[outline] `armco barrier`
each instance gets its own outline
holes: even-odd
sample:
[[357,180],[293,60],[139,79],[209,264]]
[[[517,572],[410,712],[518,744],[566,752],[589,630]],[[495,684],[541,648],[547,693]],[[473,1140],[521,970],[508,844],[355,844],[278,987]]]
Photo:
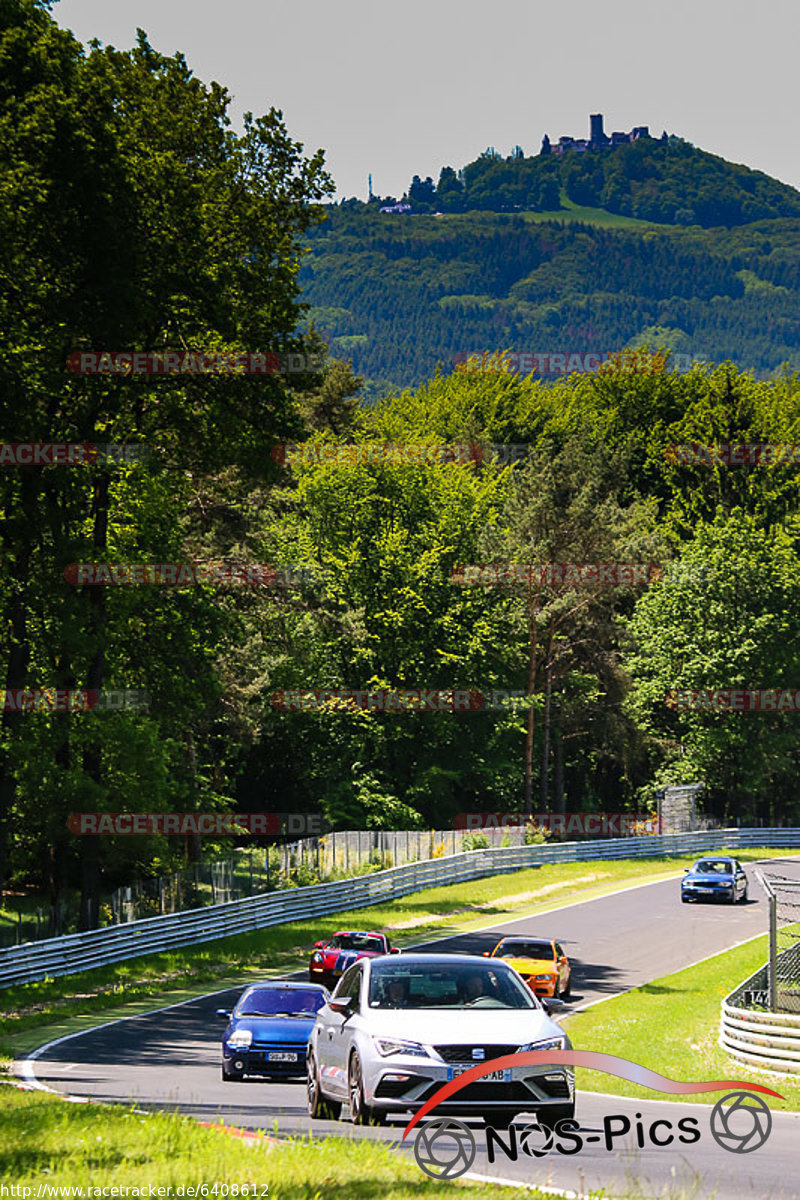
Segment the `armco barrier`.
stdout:
[[775,1072],[800,1074],[800,1015],[788,1013],[762,1011],[758,1009],[740,1007],[737,1001],[742,1002],[745,990],[763,993],[766,999],[767,968],[763,967],[722,1002],[719,1043],[728,1054],[741,1063]]
[[0,988],[68,975],[112,963],[292,921],[344,912],[404,896],[428,887],[441,886],[533,866],[572,862],[683,854],[699,854],[724,847],[733,849],[754,846],[800,848],[800,829],[731,829],[705,832],[478,850],[396,867],[367,876],[258,895],[246,899],[16,946],[0,951]]

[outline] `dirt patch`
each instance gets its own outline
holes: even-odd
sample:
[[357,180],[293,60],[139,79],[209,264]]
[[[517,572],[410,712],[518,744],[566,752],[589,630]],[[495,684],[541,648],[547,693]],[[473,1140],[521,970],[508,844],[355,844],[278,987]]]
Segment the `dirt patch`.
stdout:
[[439,913],[413,918],[385,926],[386,929],[397,930],[404,930],[430,924],[439,919],[470,913],[479,913],[504,905],[521,904],[538,899],[548,894],[581,885],[595,882],[609,877],[609,873],[601,872],[574,878],[567,881],[553,883],[532,891],[505,895],[484,902]]

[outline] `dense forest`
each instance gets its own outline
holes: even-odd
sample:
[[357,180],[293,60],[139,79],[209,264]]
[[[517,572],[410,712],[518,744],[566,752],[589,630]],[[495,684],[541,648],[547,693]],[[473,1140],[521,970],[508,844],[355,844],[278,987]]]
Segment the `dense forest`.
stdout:
[[599,352],[643,344],[717,362],[729,360],[760,375],[776,373],[783,365],[800,366],[800,219],[779,218],[726,230],[611,229],[581,222],[530,222],[522,216],[469,215],[446,217],[390,215],[329,206],[326,221],[312,231],[300,275],[310,314],[337,354],[352,358],[355,369],[371,383],[370,394],[421,382],[439,367],[448,372],[459,354],[486,350]]
[[[565,348],[570,340],[616,350],[650,328],[650,341],[733,359],[742,348],[765,370],[797,351],[797,219],[783,218],[726,231],[639,235],[587,226],[531,225],[518,216],[415,217],[412,224],[323,207],[332,187],[319,152],[306,157],[274,110],[232,133],[225,91],[199,83],[180,56],[164,58],[142,36],[134,51],[82,47],[33,0],[6,0],[0,25],[0,134],[12,164],[0,189],[2,414],[8,442],[144,445],[142,457],[5,466],[0,474],[0,648],[7,696],[28,689],[140,689],[150,697],[146,711],[34,711],[6,703],[0,723],[0,882],[48,889],[53,899],[80,885],[84,926],[96,922],[98,890],[201,851],[186,838],[76,836],[67,825],[70,812],[313,811],[338,828],[445,826],[466,809],[641,810],[664,783],[706,779],[706,809],[723,819],[799,820],[797,712],[681,711],[668,701],[675,688],[800,688],[800,522],[796,465],[686,463],[669,448],[690,443],[800,443],[800,383],[795,373],[761,380],[728,362],[677,373],[659,356],[646,369],[542,380],[500,370],[432,369],[464,349]],[[260,376],[82,376],[66,369],[75,350],[321,351],[309,315],[335,339],[321,370]],[[81,586],[73,563],[273,563],[293,585]],[[460,586],[456,567],[492,563],[660,563],[665,571],[648,586]],[[339,702],[294,711],[275,696],[323,689],[518,692],[493,710],[396,712]],[[381,454],[291,455],[281,444],[512,444],[528,448],[512,466],[479,455],[382,462]],[[360,337],[369,339],[373,376],[430,371],[416,387],[368,398],[347,359]]]

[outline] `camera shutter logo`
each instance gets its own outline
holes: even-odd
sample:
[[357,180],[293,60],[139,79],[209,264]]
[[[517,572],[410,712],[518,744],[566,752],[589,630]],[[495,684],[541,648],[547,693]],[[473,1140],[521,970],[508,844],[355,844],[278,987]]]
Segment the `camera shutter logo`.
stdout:
[[476,1153],[476,1143],[473,1134],[464,1123],[448,1118],[437,1118],[427,1122],[419,1131],[414,1146],[414,1153],[418,1166],[431,1177],[442,1179],[452,1179],[465,1174],[473,1164]]
[[769,1107],[761,1098],[748,1092],[741,1091],[727,1094],[716,1103],[710,1116],[710,1130],[715,1140],[722,1148],[735,1153],[747,1153],[757,1150],[766,1143],[772,1129],[772,1117]]

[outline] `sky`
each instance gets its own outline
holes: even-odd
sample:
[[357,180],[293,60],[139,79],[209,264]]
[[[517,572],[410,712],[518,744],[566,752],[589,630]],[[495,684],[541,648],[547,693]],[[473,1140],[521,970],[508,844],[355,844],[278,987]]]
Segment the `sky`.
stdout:
[[648,0],[404,0],[144,0],[56,0],[52,16],[84,42],[93,37],[124,50],[134,44],[138,25],[162,54],[182,51],[195,74],[205,82],[218,81],[232,93],[231,118],[237,129],[244,111],[282,110],[289,135],[311,152],[322,146],[339,197],[366,197],[370,171],[376,194],[401,196],[415,173],[437,179],[442,165],[460,168],[492,144],[504,156],[518,143],[527,154],[538,152],[543,135],[588,137],[589,113],[603,112],[606,132],[647,124],[656,137],[665,129],[721,157],[756,168],[799,188],[797,58],[800,6],[796,0],[682,0],[656,4]]

